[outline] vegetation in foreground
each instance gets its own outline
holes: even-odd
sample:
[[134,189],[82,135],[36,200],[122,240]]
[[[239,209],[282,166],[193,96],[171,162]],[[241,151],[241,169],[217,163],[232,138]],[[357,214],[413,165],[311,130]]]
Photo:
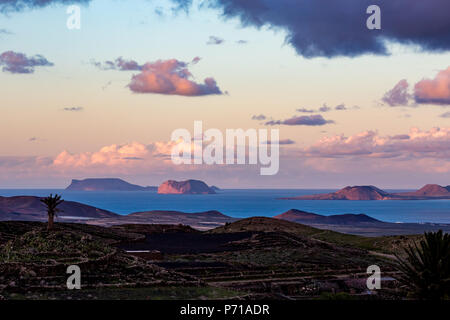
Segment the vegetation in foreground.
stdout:
[[197,300],[220,299],[229,299],[237,297],[243,294],[240,292],[222,288],[205,286],[205,287],[187,287],[172,286],[160,287],[157,286],[153,287],[119,288],[111,288],[89,289],[80,291],[76,290],[60,292],[51,291],[28,293],[14,293],[5,295],[4,299],[17,300],[82,300],[86,299],[93,300]]
[[47,197],[40,200],[45,205],[47,209],[48,219],[48,226],[47,228],[49,231],[53,229],[54,221],[54,219],[58,212],[61,210],[57,207],[65,201],[61,199],[61,195],[54,194],[56,195],[49,194],[51,195]]
[[404,258],[397,256],[399,269],[402,273],[398,279],[407,287],[412,297],[420,299],[439,300],[450,298],[450,235],[442,232],[443,231],[425,233],[424,238],[419,244],[410,245],[405,249],[406,257]]
[[[251,299],[361,299],[448,298],[448,236],[441,233],[430,233],[423,236],[403,236],[368,238],[312,228],[295,223],[265,218],[255,218],[242,220],[206,233],[197,231],[185,226],[137,225],[116,226],[108,228],[78,224],[57,224],[49,231],[44,224],[33,222],[0,222],[0,298],[15,299],[221,299],[228,298]],[[368,292],[366,285],[367,267],[373,264],[380,266],[384,277],[392,278],[383,282],[381,290]],[[67,265],[78,264],[83,271],[82,290],[69,291],[65,286]],[[153,249],[163,242],[158,258],[145,258],[124,251],[153,245]],[[403,269],[396,265],[393,254],[404,261]],[[190,241],[195,241],[199,244],[194,253]],[[421,240],[420,246],[412,245],[416,239]],[[408,281],[415,286],[404,286]],[[439,295],[429,290],[439,290]],[[172,251],[163,251],[171,248],[173,242]]]

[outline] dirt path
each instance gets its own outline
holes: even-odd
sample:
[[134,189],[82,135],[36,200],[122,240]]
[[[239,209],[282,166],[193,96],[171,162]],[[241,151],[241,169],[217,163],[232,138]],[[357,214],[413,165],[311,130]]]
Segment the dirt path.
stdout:
[[373,255],[387,258],[392,260],[396,260],[396,257],[395,256],[391,254],[387,254],[374,251],[369,251],[369,253]]

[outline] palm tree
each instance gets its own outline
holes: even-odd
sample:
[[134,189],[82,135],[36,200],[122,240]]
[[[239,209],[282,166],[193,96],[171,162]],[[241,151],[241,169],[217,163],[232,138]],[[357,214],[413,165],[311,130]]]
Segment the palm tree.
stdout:
[[57,208],[63,201],[62,199],[61,201],[61,196],[56,194],[54,197],[51,193],[50,196],[42,199],[40,201],[45,204],[47,208],[48,218],[48,224],[47,228],[48,230],[52,230],[53,228],[54,218],[58,212],[62,211],[61,210]]
[[409,289],[413,297],[420,299],[435,300],[447,299],[450,298],[450,235],[439,230],[438,232],[425,232],[424,237],[419,246],[414,241],[414,246],[410,245],[405,249],[406,258],[402,258],[396,255],[398,262],[397,266],[402,275],[397,279]]

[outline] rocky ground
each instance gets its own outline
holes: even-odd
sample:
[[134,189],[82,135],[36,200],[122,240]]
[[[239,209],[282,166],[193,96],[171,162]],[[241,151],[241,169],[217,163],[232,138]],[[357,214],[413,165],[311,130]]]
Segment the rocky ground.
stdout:
[[203,285],[197,278],[161,268],[143,259],[127,254],[122,250],[116,247],[118,243],[142,240],[143,235],[131,232],[126,232],[119,228],[111,229],[72,224],[58,224],[54,231],[48,232],[44,224],[34,223],[27,223],[5,222],[0,224],[2,244],[0,248],[0,294],[4,297],[20,296],[25,297],[36,297],[43,293],[47,296],[51,293],[57,297],[59,292],[64,296],[70,296],[66,284],[67,275],[66,270],[69,265],[78,265],[82,272],[83,290],[119,288],[181,286],[186,287],[194,287]]
[[[123,225],[106,228],[81,224],[56,224],[55,231],[47,232],[44,224],[37,222],[0,222],[0,296],[6,299],[213,299],[229,298],[248,299],[326,299],[338,297],[348,299],[397,299],[405,295],[394,279],[396,272],[391,253],[398,252],[406,244],[420,237],[390,237],[368,238],[321,230],[291,222],[267,218],[253,218],[242,220],[204,233],[182,225]],[[384,279],[382,291],[368,292],[365,282],[367,278],[366,269],[371,264],[380,265]],[[66,267],[74,264],[80,266],[82,273],[82,290],[68,290],[66,286]]]

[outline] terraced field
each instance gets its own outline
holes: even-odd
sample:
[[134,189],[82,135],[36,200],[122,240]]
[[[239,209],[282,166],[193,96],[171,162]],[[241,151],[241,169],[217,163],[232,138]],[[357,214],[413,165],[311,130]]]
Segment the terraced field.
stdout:
[[[390,237],[370,238],[341,234],[333,231],[321,230],[290,222],[264,218],[253,218],[243,220],[203,233],[193,235],[181,233],[161,236],[147,235],[145,241],[129,245],[126,249],[130,250],[147,248],[152,250],[159,249],[163,254],[163,259],[152,263],[170,270],[194,276],[211,286],[236,290],[246,297],[262,296],[289,299],[318,298],[325,294],[333,294],[344,292],[359,298],[371,298],[375,296],[367,291],[366,282],[368,275],[366,271],[368,266],[375,264],[381,267],[383,278],[383,290],[377,292],[378,297],[395,298],[402,293],[394,279],[396,273],[392,253],[397,251],[405,244],[418,237]],[[189,246],[196,243],[195,251]]]
[[[108,228],[76,224],[58,224],[56,231],[46,232],[44,224],[31,222],[0,222],[0,296],[9,299],[119,299],[127,298],[140,299],[168,298],[173,299],[218,299],[222,298],[255,299],[308,299],[342,297],[364,299],[382,298],[395,299],[404,295],[395,278],[396,272],[392,254],[414,238],[402,237],[366,238],[317,229],[291,222],[267,218],[252,218],[238,221],[208,232],[201,232],[182,225],[122,225]],[[82,290],[70,292],[66,288],[66,267],[72,264],[78,264],[82,271]],[[382,289],[375,292],[368,292],[366,287],[367,267],[374,264],[380,266],[383,278]]]

